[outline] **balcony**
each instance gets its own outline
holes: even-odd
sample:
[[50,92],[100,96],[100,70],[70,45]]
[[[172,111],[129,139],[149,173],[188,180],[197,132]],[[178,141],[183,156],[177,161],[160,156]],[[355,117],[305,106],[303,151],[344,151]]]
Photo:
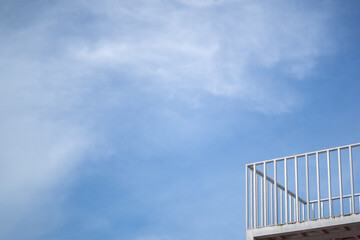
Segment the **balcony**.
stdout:
[[286,157],[254,163],[246,165],[246,239],[306,239],[310,240],[339,239],[360,239],[360,143]]

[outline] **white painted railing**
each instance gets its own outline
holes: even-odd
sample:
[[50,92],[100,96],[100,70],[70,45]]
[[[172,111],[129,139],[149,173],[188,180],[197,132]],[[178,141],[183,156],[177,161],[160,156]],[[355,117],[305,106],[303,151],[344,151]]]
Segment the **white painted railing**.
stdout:
[[[354,193],[354,161],[353,152],[360,150],[360,143],[333,148],[312,152],[276,159],[259,162],[246,165],[246,223],[247,229],[257,228],[313,220],[341,215],[353,214],[360,211],[360,192]],[[356,163],[360,163],[360,159],[356,158]],[[344,194],[345,189],[350,194]],[[333,192],[338,192],[335,197]],[[356,169],[358,174],[360,169]]]

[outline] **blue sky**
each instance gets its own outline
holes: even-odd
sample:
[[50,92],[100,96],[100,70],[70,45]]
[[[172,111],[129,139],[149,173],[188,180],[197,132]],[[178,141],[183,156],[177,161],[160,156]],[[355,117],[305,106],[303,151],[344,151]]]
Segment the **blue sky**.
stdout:
[[84,0],[41,1],[1,0],[0,8],[0,239],[32,239],[67,240],[71,239],[132,240],[245,239],[245,163],[258,161],[352,143],[359,142],[360,38],[360,3],[356,1],[306,1],[164,0],[102,1]]

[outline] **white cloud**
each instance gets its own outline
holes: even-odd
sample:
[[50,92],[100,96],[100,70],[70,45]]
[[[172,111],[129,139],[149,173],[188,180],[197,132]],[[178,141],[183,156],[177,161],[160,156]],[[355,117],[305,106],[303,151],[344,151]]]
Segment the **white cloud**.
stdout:
[[194,1],[188,0],[177,0],[180,2],[186,5],[198,7],[211,7],[220,5],[226,3],[235,1],[233,0],[198,0]]
[[[71,49],[76,59],[87,64],[124,70],[121,66],[125,66],[129,73],[140,74],[150,80],[146,83],[157,89],[163,89],[180,98],[191,99],[195,92],[217,96],[239,99],[245,104],[251,105],[253,110],[269,113],[279,113],[291,111],[299,102],[290,86],[291,81],[276,76],[282,75],[289,79],[302,79],[308,76],[316,64],[317,58],[323,54],[327,54],[329,45],[324,43],[326,36],[326,12],[304,11],[294,3],[284,2],[267,3],[261,2],[241,2],[227,7],[226,1],[196,1],[196,5],[219,4],[226,13],[222,14],[212,9],[204,10],[191,5],[187,8],[176,8],[161,1],[153,1],[150,6],[141,1],[134,1],[131,6],[114,6],[110,0],[105,7],[94,10],[94,14],[105,15],[107,20],[99,25],[99,29],[113,26],[107,31],[103,32],[99,41],[92,41],[78,49]],[[295,97],[289,99],[264,82],[272,82],[287,91],[291,91]],[[130,26],[123,30],[124,22]]]
[[[0,217],[0,239],[35,239],[53,229],[61,220],[61,213],[58,208],[64,198],[62,189],[74,178],[74,171],[87,155],[94,143],[92,134],[88,129],[88,122],[81,122],[82,118],[77,109],[83,98],[85,89],[88,83],[79,82],[76,77],[78,72],[68,65],[64,66],[64,61],[58,60],[49,60],[53,56],[42,56],[39,50],[46,46],[48,36],[43,29],[39,30],[40,26],[36,25],[32,28],[20,31],[2,41],[0,50],[4,54],[0,58],[0,68],[4,70],[0,72],[0,172],[0,208],[2,213]],[[24,35],[28,38],[26,42],[22,42]],[[31,38],[34,33],[35,37]]]
[[[72,177],[72,173],[75,168],[83,158],[84,154],[88,147],[89,141],[81,130],[70,124],[44,120],[37,117],[21,114],[15,114],[12,116],[3,117],[0,122],[0,129],[1,133],[0,140],[1,147],[0,156],[0,207],[3,213],[0,218],[0,237],[4,239],[12,239],[21,238],[25,236],[30,237],[45,233],[44,229],[49,229],[58,221],[57,205],[62,198],[59,192],[53,190],[60,186],[63,187],[67,182],[67,178]],[[18,227],[22,225],[24,227],[20,233]],[[52,209],[51,213],[46,209]],[[38,214],[44,211],[48,213]],[[43,229],[37,229],[41,225]]]
[[145,237],[138,238],[135,240],[172,240],[173,238],[166,236],[159,236],[161,237],[155,236],[147,236]]

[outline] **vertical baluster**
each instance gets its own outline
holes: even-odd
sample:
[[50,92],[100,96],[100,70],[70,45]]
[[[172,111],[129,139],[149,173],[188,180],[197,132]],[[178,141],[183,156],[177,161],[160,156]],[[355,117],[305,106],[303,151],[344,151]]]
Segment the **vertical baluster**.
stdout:
[[264,219],[263,208],[264,203],[263,198],[264,197],[263,194],[264,196],[263,191],[264,191],[263,188],[263,182],[261,176],[262,175],[258,175],[260,176],[260,224],[258,225],[263,226]]
[[293,222],[296,222],[296,197],[293,197]]
[[284,174],[285,190],[285,222],[287,225],[288,221],[288,194],[287,177],[287,160],[285,157],[284,162]]
[[351,186],[351,203],[350,205],[351,209],[351,213],[353,214],[355,213],[355,209],[354,204],[355,206],[354,195],[354,184],[353,171],[353,167],[352,152],[352,148],[350,145],[349,150],[349,154],[350,166],[350,170]]
[[264,176],[264,213],[265,217],[264,222],[264,226],[267,226],[268,219],[267,208],[268,201],[267,197],[268,193],[267,182],[266,176],[267,176],[266,168],[266,164],[265,161],[263,166]]
[[330,157],[330,153],[328,149],[327,152],[327,162],[328,178],[328,188],[329,204],[329,216],[332,217],[333,215],[332,210],[333,212],[332,203],[332,197],[331,180],[331,172]]
[[290,200],[289,201],[289,222],[292,222],[292,197],[293,196],[289,195]]
[[256,164],[253,164],[254,174],[253,172],[254,186],[254,228],[257,228],[257,223],[258,221],[257,222],[258,217],[257,210],[258,206],[257,191],[257,179],[256,168]]
[[321,202],[321,217],[319,218],[323,218],[324,216],[324,202]]
[[319,154],[317,151],[316,156],[316,162],[317,178],[317,195],[318,211],[318,217],[319,219],[321,215],[321,211],[320,196],[320,181],[319,164]]
[[337,149],[338,153],[338,166],[339,182],[339,187],[340,203],[340,213],[342,217],[344,213],[343,208],[343,199],[342,182],[342,172],[341,155],[341,149],[339,148]]
[[253,208],[254,204],[253,197],[253,171],[250,170],[250,224],[251,228],[254,228],[254,219],[253,221],[254,217],[253,215],[254,213]]
[[283,224],[283,190],[280,190],[280,223]]
[[305,160],[306,167],[305,165],[306,171],[306,201],[307,203],[306,202],[307,210],[307,219],[310,220],[310,212],[309,195],[309,173],[308,160],[308,156],[306,153]]
[[248,183],[248,168],[247,165],[245,169],[246,169],[245,177],[246,175],[246,228],[249,228],[248,221],[249,216],[248,214],[248,210],[249,206],[248,205],[248,192],[249,188]]
[[278,223],[278,208],[277,210],[278,205],[277,196],[278,198],[277,189],[277,164],[275,160],[274,163],[274,218],[275,218],[274,220],[274,224],[277,225]]
[[273,184],[269,185],[271,186],[270,193],[270,216],[271,220],[269,221],[271,221],[271,225],[274,224],[273,217]]
[[302,210],[302,214],[303,216],[302,220],[305,221],[305,205],[303,202],[302,206],[303,206]]
[[298,157],[296,156],[294,160],[295,162],[295,192],[294,207],[294,212],[295,210],[294,217],[294,221],[297,222],[299,221],[299,204],[298,187]]

